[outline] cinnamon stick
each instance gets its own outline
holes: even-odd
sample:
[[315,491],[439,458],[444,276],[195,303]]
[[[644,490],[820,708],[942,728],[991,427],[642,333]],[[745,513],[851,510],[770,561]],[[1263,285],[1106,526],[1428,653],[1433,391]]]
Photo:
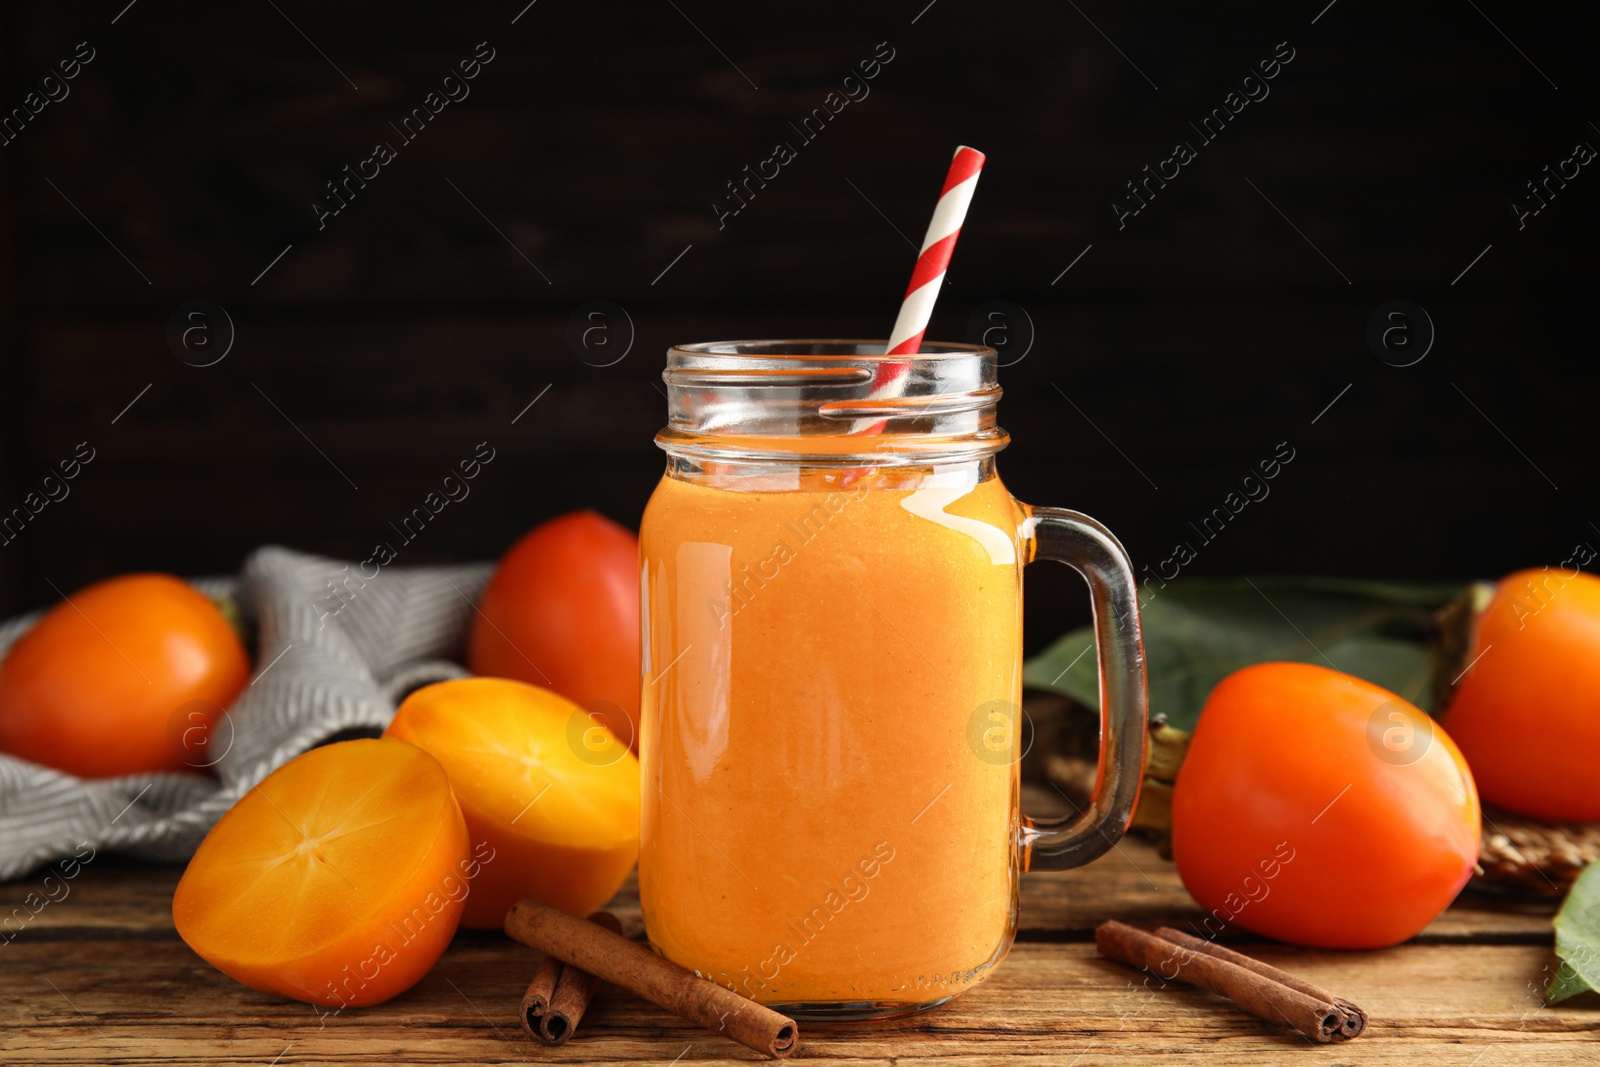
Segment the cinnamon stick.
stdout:
[[[548,1046],[560,1046],[570,1039],[583,1015],[599,982],[591,973],[569,964],[562,964],[558,981],[539,1025],[539,1035]],[[589,922],[620,935],[620,922],[610,912],[599,912],[589,917]]]
[[798,1048],[798,1028],[794,1021],[713,982],[701,978],[612,931],[525,897],[509,910],[503,927],[508,936],[594,976],[630,991],[690,1021],[719,1032],[772,1058],[785,1058]]
[[1285,971],[1216,943],[1167,927],[1157,928],[1156,935],[1181,946],[1240,966],[1321,1001],[1330,1002],[1345,1015],[1343,1026],[1347,1040],[1359,1036],[1368,1025],[1369,1017],[1365,1010],[1347,999],[1334,995],[1307,981]]
[[547,956],[541,962],[522,999],[521,1008],[522,1025],[529,1036],[537,1040],[544,1040],[539,1027],[556,987],[564,964],[553,956]]
[[1241,1008],[1262,1019],[1292,1027],[1316,1043],[1344,1042],[1352,1036],[1346,1026],[1346,1013],[1327,996],[1315,996],[1282,983],[1266,975],[1210,953],[1199,951],[1116,921],[1109,921],[1096,928],[1096,945],[1102,954],[1131,966],[1145,968],[1165,980],[1182,981],[1222,995]]

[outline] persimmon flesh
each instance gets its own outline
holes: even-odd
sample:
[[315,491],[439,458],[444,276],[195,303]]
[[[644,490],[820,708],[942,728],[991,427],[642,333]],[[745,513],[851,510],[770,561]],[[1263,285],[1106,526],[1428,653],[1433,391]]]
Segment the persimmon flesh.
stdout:
[[432,967],[452,939],[481,857],[470,852],[465,824],[441,764],[415,746],[391,739],[360,739],[313,749],[277,769],[226,812],[200,845],[178,885],[172,906],[177,932],[196,953],[229,976],[252,988],[334,1008],[379,1004],[411,987]]
[[1204,706],[1173,790],[1173,855],[1186,888],[1210,913],[1206,931],[1213,935],[1229,924],[1301,946],[1370,949],[1399,943],[1418,933],[1450,904],[1472,873],[1480,849],[1480,808],[1471,773],[1451,739],[1420,710],[1383,688],[1328,668],[1302,663],[1267,663],[1239,670],[1217,685]]
[[493,848],[494,861],[485,863],[465,908],[464,926],[500,929],[510,906],[526,894],[580,916],[602,907],[618,890],[637,859],[640,824],[640,773],[638,761],[621,741],[582,708],[548,690],[505,679],[471,678],[440,682],[412,693],[401,705],[385,736],[412,742],[435,756],[447,771],[473,839]]

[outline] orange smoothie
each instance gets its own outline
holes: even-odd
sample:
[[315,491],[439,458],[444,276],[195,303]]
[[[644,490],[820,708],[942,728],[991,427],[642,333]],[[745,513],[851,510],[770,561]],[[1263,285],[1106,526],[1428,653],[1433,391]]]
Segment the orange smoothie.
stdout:
[[644,778],[639,886],[651,943],[667,958],[767,1004],[929,1006],[973,986],[1004,956],[1014,931],[1018,869],[1016,756],[1021,686],[1021,512],[1001,482],[970,463],[944,474],[877,472],[847,485],[846,473],[791,472],[781,492],[774,482],[662,480],[647,509],[641,534],[645,632],[641,754]]

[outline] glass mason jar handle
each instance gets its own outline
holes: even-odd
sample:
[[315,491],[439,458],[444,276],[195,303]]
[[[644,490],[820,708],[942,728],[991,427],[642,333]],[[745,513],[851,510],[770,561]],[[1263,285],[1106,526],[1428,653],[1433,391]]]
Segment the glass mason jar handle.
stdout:
[[1134,575],[1126,552],[1111,532],[1093,518],[1070,510],[1024,506],[1027,515],[1022,529],[1029,562],[1039,558],[1060,561],[1076,569],[1090,585],[1100,683],[1101,733],[1096,785],[1087,811],[1055,819],[1021,817],[1020,843],[1024,870],[1062,870],[1085,864],[1113,848],[1131,822],[1143,775],[1147,729],[1148,695]]

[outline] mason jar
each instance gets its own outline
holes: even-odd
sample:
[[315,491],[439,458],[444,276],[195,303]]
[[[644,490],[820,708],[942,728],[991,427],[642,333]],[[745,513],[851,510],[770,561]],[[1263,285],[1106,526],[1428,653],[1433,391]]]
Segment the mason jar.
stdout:
[[[996,455],[1009,440],[996,421],[996,352],[988,347],[928,343],[919,355],[887,357],[881,341],[794,340],[691,344],[668,351],[669,425],[656,436],[667,466],[642,519],[643,687],[640,750],[644,780],[639,889],[650,944],[670,960],[800,1019],[881,1018],[934,1007],[983,981],[1006,955],[1016,929],[1019,873],[1079,866],[1111,849],[1132,816],[1142,771],[1147,699],[1134,577],[1123,547],[1103,525],[1077,512],[1018,503],[997,476]],[[1082,573],[1092,593],[1104,712],[1097,786],[1089,809],[1063,818],[1031,818],[1020,811],[1023,568],[1034,559],[1058,559]]]

